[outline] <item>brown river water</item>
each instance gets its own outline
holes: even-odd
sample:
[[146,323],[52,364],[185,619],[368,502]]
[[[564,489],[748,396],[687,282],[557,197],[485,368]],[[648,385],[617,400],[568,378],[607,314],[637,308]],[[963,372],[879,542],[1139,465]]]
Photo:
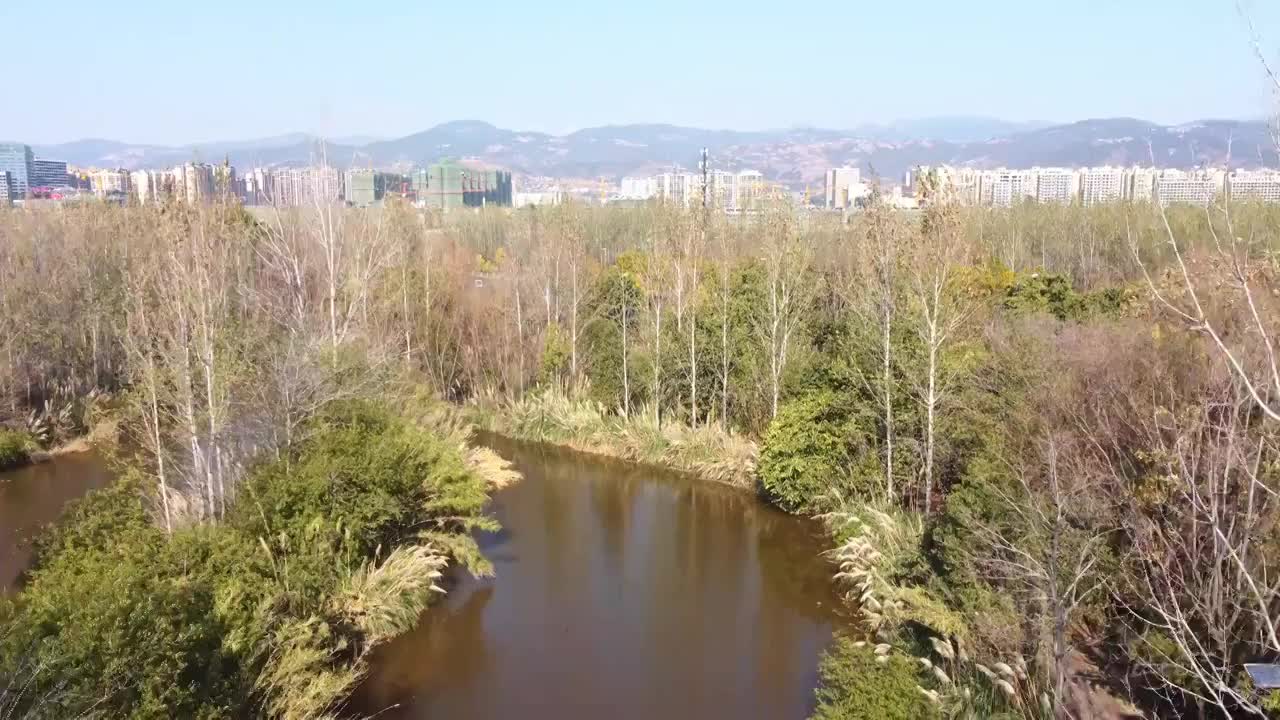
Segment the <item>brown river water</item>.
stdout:
[[100,457],[91,452],[59,455],[47,461],[0,473],[0,594],[15,590],[17,581],[30,560],[33,539],[43,527],[60,516],[67,503],[109,482],[111,474]]
[[[819,656],[844,620],[829,579],[833,570],[820,554],[826,545],[816,523],[784,514],[740,491],[663,472],[539,446],[485,438],[523,473],[524,480],[498,493],[492,508],[504,529],[478,538],[497,571],[494,578],[476,580],[460,572],[451,574],[447,597],[427,612],[417,629],[376,651],[369,676],[353,701],[353,712],[385,718],[647,719],[720,718],[781,720],[805,717],[812,708]],[[67,501],[107,481],[108,473],[95,456],[80,454],[0,475],[0,591],[11,588],[29,557],[29,535],[56,518]]]

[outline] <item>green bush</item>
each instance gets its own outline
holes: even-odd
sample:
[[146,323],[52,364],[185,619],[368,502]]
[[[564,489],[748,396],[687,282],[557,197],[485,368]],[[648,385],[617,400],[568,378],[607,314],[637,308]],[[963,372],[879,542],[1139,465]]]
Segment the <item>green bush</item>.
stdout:
[[920,690],[917,661],[900,654],[888,654],[880,659],[869,645],[860,646],[848,638],[839,638],[823,657],[820,667],[821,684],[816,692],[818,702],[812,718],[816,720],[922,720],[939,717],[937,709]]
[[[223,523],[177,528],[170,536],[153,522],[142,497],[143,480],[135,473],[75,504],[65,524],[41,540],[30,582],[0,616],[0,717],[55,718],[90,716],[141,718],[320,717],[334,710],[362,674],[366,652],[378,642],[410,629],[436,589],[433,582],[449,556],[477,570],[486,569],[469,531],[495,524],[481,515],[489,487],[454,441],[419,428],[379,405],[345,402],[326,409],[307,428],[306,438],[289,456],[251,469]],[[23,687],[23,692],[5,694],[5,687]]]
[[867,419],[855,412],[843,394],[831,390],[820,389],[809,391],[782,406],[763,437],[758,473],[762,489],[773,502],[789,512],[819,512],[834,507],[838,494],[864,499],[873,497],[882,483],[879,459],[874,450]]
[[35,444],[32,438],[25,433],[15,431],[0,429],[0,471],[15,468],[30,463],[31,452],[35,449]]
[[817,390],[784,405],[765,433],[762,446],[759,468],[759,476],[763,489],[772,500],[784,509],[793,512],[811,509],[819,504],[819,497],[833,490],[848,460],[844,437],[840,431],[842,417],[834,392]]

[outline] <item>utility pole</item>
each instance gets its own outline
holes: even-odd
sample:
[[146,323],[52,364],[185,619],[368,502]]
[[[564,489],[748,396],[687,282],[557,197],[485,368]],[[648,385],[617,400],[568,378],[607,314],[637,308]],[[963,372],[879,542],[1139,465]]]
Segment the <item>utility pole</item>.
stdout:
[[704,217],[708,208],[709,174],[708,149],[705,146],[701,151],[702,188],[702,205]]

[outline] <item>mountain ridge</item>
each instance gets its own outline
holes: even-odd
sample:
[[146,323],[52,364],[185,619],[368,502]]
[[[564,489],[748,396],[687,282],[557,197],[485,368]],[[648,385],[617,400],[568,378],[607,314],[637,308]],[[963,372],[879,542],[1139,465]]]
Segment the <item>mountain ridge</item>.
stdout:
[[482,120],[454,120],[403,137],[360,143],[329,142],[302,132],[264,138],[170,146],[90,138],[34,148],[38,156],[58,158],[80,166],[137,168],[169,166],[188,161],[220,162],[227,158],[238,167],[308,164],[326,158],[333,166],[402,169],[447,157],[511,170],[519,174],[571,178],[619,177],[679,167],[696,169],[702,147],[710,148],[713,167],[728,169],[753,168],[771,178],[794,186],[819,180],[827,167],[855,164],[867,173],[892,178],[917,165],[942,163],[978,167],[1079,166],[1109,164],[1151,164],[1161,167],[1191,167],[1205,164],[1280,165],[1268,123],[1250,120],[1208,119],[1166,126],[1135,117],[1094,118],[1058,124],[1008,122],[990,118],[959,116],[950,118],[929,118],[844,130],[810,127],[748,131],[700,128],[660,123],[616,124],[585,128],[561,135],[503,128]]

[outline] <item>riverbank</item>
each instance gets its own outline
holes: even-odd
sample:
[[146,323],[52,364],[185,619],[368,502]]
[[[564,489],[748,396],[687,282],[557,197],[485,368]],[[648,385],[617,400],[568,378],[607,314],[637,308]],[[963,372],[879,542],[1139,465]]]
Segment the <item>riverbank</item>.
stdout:
[[15,469],[30,464],[36,448],[35,440],[27,434],[15,431],[0,429],[0,472]]
[[0,429],[0,472],[14,470],[31,465],[50,461],[62,455],[86,453],[105,442],[109,442],[116,437],[118,421],[112,419],[99,421],[85,434],[68,439],[63,442],[48,448],[41,448],[36,438],[29,433],[21,431]]
[[675,421],[659,421],[651,408],[644,408],[627,416],[607,412],[597,403],[573,399],[558,391],[545,391],[508,403],[472,403],[457,409],[463,418],[477,428],[515,439],[565,447],[576,451],[693,475],[699,478],[755,492],[758,486],[755,473],[759,450],[757,444],[743,436],[714,425],[693,428]]
[[[0,625],[14,630],[0,638],[0,715],[74,716],[98,712],[109,715],[328,717],[337,712],[366,670],[369,650],[415,627],[423,610],[443,592],[436,583],[445,567],[456,564],[479,576],[492,572],[471,534],[499,527],[483,510],[492,492],[517,479],[506,464],[487,450],[465,444],[460,433],[419,423],[394,408],[370,402],[350,401],[328,405],[308,421],[306,437],[284,456],[257,464],[239,482],[243,494],[207,517],[184,515],[175,503],[172,527],[157,519],[158,509],[146,501],[146,480],[136,468],[72,506],[62,524],[41,538],[41,562],[20,592],[0,606]],[[30,688],[30,692],[5,695],[8,680]],[[111,678],[114,693],[101,697],[103,677]],[[172,683],[174,677],[205,678],[201,683]],[[93,587],[111,587],[111,593],[86,592]]]

